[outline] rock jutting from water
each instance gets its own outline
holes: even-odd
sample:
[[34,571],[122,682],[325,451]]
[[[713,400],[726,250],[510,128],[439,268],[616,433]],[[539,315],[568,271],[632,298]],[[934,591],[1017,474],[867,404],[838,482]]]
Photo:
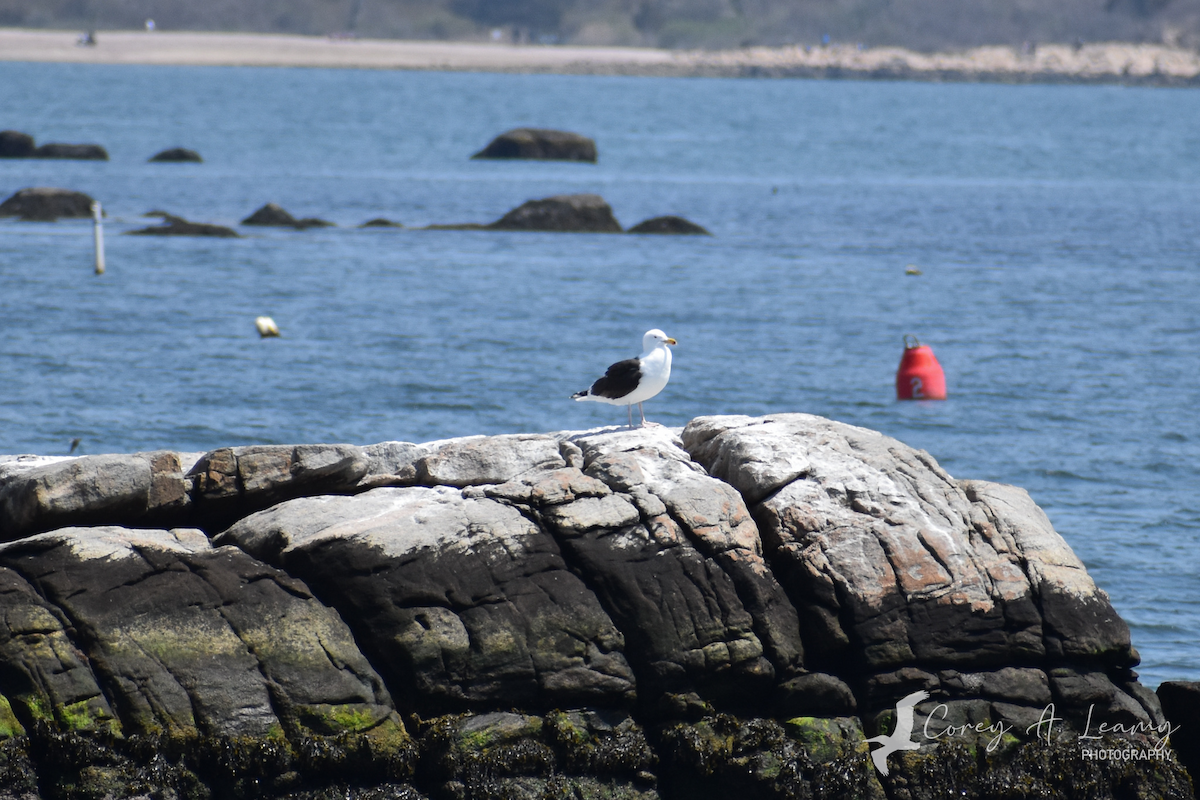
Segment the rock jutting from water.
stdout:
[[[1016,487],[949,477],[928,454],[872,431],[800,413],[760,417],[701,417],[679,430],[660,427],[474,437],[419,444],[253,446],[76,457],[0,456],[0,715],[0,784],[23,799],[129,797],[150,787],[182,797],[626,798],[811,797],[1194,797],[1187,776],[1164,739],[1182,722],[1167,720],[1155,694],[1137,682],[1129,629],[1030,496]],[[897,703],[919,691],[909,743],[876,768],[868,736],[898,735]]]
[[36,150],[35,139],[30,135],[20,131],[10,130],[2,130],[0,134],[0,158],[32,158]]
[[627,233],[636,234],[689,235],[712,235],[709,231],[699,225],[679,216],[668,215],[648,219],[628,229]]
[[6,130],[0,132],[0,158],[34,158],[88,160],[109,160],[108,152],[102,146],[94,144],[75,144],[53,143],[36,146],[34,137],[19,131]]
[[623,230],[615,217],[609,204],[599,195],[586,194],[560,195],[538,200],[531,200],[510,211],[486,227],[495,230],[556,231],[619,233]]
[[180,147],[176,147],[161,151],[150,158],[148,162],[183,163],[202,163],[203,159],[196,151],[186,148]]
[[67,189],[52,187],[32,187],[19,190],[0,204],[0,217],[17,217],[24,221],[53,221],[59,218],[92,218],[93,198],[85,193]]
[[499,135],[482,150],[472,155],[471,159],[511,159],[576,161],[592,163],[597,162],[597,149],[593,139],[575,133],[549,129],[517,128]]
[[[435,224],[426,226],[425,230],[486,230],[587,233],[621,233],[623,230],[611,207],[600,195],[582,193],[531,200],[513,209],[492,223]],[[675,216],[662,216],[645,220],[626,232],[638,234],[712,235],[706,229],[681,217]]]
[[241,225],[254,226],[279,227],[288,227],[300,230],[316,227],[332,227],[333,223],[314,217],[297,219],[289,212],[276,203],[267,203],[249,216],[241,221]]
[[54,159],[87,160],[109,160],[108,152],[102,146],[94,144],[47,143],[36,148],[33,158]]
[[134,230],[128,231],[127,235],[172,236],[193,236],[227,238],[240,238],[241,235],[229,227],[210,223],[198,223],[164,212],[153,212],[145,216],[160,216],[163,220],[162,224]]

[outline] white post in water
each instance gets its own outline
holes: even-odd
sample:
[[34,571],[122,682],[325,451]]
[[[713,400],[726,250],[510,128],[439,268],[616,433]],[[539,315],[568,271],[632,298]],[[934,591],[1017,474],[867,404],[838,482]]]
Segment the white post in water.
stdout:
[[102,220],[102,209],[101,204],[97,201],[93,201],[91,208],[93,216],[94,226],[95,268],[95,274],[100,275],[104,274],[105,270],[105,261],[103,235]]

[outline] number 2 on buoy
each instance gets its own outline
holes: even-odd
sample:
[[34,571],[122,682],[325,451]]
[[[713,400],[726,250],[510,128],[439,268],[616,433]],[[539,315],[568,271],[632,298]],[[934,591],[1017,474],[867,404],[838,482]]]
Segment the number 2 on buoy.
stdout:
[[905,348],[896,377],[896,386],[897,400],[946,400],[946,388],[943,370],[929,346],[920,343],[916,336],[909,334],[904,337]]

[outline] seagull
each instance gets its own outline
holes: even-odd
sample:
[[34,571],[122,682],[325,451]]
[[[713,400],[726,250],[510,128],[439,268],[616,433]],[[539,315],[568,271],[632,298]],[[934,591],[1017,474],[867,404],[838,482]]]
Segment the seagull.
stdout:
[[610,366],[604,376],[595,381],[589,389],[573,394],[572,399],[579,401],[587,400],[628,406],[629,427],[632,428],[632,406],[637,403],[641,417],[641,425],[645,426],[646,422],[642,403],[659,394],[667,384],[670,376],[672,353],[667,345],[675,345],[676,341],[657,328],[646,332],[643,337],[643,352],[639,357],[620,361]]
[[898,750],[917,750],[920,743],[910,740],[914,723],[914,706],[930,696],[927,691],[918,691],[905,696],[896,705],[896,726],[894,732],[888,736],[881,735],[867,739],[866,742],[878,742],[882,746],[872,751],[871,758],[878,771],[885,777],[890,773],[885,759],[892,753]]

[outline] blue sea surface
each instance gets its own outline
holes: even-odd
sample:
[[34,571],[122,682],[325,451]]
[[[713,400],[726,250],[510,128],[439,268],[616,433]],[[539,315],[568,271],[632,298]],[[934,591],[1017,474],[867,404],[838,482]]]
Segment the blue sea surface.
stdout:
[[[881,431],[929,452],[954,476],[1017,484],[1029,490],[1130,624],[1145,683],[1200,677],[1200,92],[1191,89],[546,76],[300,69],[191,68],[0,63],[0,126],[51,141],[102,143],[110,162],[0,160],[0,199],[29,186],[57,186],[89,192],[106,208],[107,273],[93,275],[90,221],[0,222],[0,453],[64,454],[77,436],[84,454],[171,448],[191,452],[251,443],[422,441],[462,435],[577,429],[624,422],[625,409],[569,401],[612,361],[637,354],[643,331],[658,326],[679,340],[671,385],[645,408],[649,419],[676,427],[699,415],[804,411]],[[600,193],[626,228],[648,217],[677,213],[711,230],[713,238],[412,230],[433,223],[490,222],[526,200],[575,191]],[[563,128],[596,138],[598,164],[469,161],[496,133],[518,126]],[[155,208],[197,221],[234,225],[267,201],[338,226],[304,231],[242,228],[243,239],[125,237]],[[931,345],[947,373],[949,401],[897,403],[892,384],[907,332]],[[203,164],[146,163],[151,154],[176,145],[198,150]],[[283,337],[260,341],[253,318],[274,317]],[[406,229],[357,229],[379,215],[403,222]]]

